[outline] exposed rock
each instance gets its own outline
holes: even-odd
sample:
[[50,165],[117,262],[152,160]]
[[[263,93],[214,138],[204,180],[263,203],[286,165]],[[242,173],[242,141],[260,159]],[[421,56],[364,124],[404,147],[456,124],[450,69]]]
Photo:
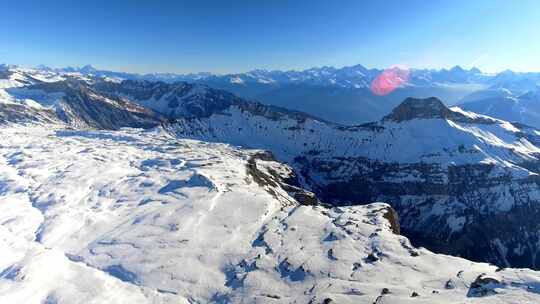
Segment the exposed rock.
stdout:
[[399,105],[388,115],[383,119],[399,122],[415,119],[446,119],[463,122],[476,123],[494,123],[487,119],[478,118],[474,119],[468,117],[460,113],[450,110],[442,101],[435,97],[425,98],[426,99],[409,97]]
[[[315,194],[298,187],[299,185],[295,172],[290,168],[277,162],[272,154],[268,152],[257,152],[248,160],[247,167],[247,174],[252,177],[255,182],[261,186],[266,188],[273,196],[278,197],[282,196],[274,189],[280,188],[290,195],[296,202],[302,205],[322,205]],[[273,163],[285,169],[286,174],[276,172],[273,168],[267,167],[265,163],[257,162],[261,161]]]
[[296,192],[294,193],[294,197],[300,204],[305,205],[316,205],[320,202],[319,201],[314,193],[309,192],[305,191],[300,191],[302,192]]
[[400,229],[399,218],[397,213],[392,207],[388,206],[385,213],[384,214],[384,218],[388,220],[390,224],[391,229],[393,233],[399,235],[400,233]]
[[480,274],[471,284],[468,294],[469,297],[480,297],[492,295],[498,293],[494,289],[502,283],[500,281],[492,277],[490,277],[484,274]]
[[20,123],[24,124],[29,123],[56,123],[60,124],[61,122],[54,111],[49,109],[38,109],[20,104],[8,104],[0,103],[0,124],[13,123]]
[[449,279],[445,284],[445,289],[453,289],[457,286],[455,286],[455,282],[451,279]]
[[393,110],[385,119],[392,120],[399,122],[407,120],[415,119],[438,118],[448,118],[454,115],[452,111],[447,108],[440,100],[434,97],[424,99],[408,98]]
[[482,274],[481,273],[471,284],[471,288],[481,288],[487,286],[485,285],[494,284],[500,284],[500,281],[495,278],[487,276],[488,275]]
[[365,259],[365,261],[369,263],[373,263],[379,261],[380,258],[374,253],[373,252],[369,254]]

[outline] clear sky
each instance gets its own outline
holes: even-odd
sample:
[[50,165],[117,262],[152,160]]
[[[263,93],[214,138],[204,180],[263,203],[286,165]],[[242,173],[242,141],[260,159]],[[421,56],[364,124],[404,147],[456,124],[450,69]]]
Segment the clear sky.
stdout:
[[146,0],[63,0],[2,0],[0,19],[0,62],[30,66],[43,64],[55,67],[91,64],[99,68],[135,72],[192,72],[207,71],[219,73],[241,72],[257,68],[272,69],[300,69],[323,65],[342,66],[358,64],[382,68],[398,64],[418,68],[428,67],[438,68],[459,65],[468,68],[474,66],[491,72],[509,69],[520,71],[540,71],[540,0],[405,0],[401,1],[319,0],[214,0],[172,1]]

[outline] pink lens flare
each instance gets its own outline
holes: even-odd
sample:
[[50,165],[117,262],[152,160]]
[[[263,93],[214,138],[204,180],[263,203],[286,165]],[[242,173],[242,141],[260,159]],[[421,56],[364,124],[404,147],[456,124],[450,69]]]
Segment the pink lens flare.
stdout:
[[373,80],[370,87],[372,93],[376,95],[382,96],[390,94],[391,92],[407,83],[410,73],[408,69],[399,67],[391,67],[393,68],[386,69]]

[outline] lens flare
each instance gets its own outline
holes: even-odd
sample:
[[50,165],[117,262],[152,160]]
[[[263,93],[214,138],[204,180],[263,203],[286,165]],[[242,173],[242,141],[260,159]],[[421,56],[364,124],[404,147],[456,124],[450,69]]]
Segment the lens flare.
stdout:
[[408,82],[410,74],[409,70],[405,68],[399,67],[391,67],[393,68],[386,69],[373,80],[370,86],[371,92],[376,95],[382,96],[387,95]]

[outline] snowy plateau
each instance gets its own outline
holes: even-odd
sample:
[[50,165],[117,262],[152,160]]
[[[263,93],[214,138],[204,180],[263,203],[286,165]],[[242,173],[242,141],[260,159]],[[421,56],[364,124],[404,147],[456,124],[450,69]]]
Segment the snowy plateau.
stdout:
[[[447,184],[448,167],[474,165],[487,185],[503,192],[534,199],[539,192],[532,181],[540,138],[535,129],[444,106],[435,99],[418,101],[410,98],[380,122],[350,128],[318,120],[304,114],[244,101],[227,93],[199,85],[100,80],[46,71],[11,69],[0,80],[0,303],[395,303],[540,303],[540,272],[524,268],[508,268],[432,252],[413,245],[402,232],[395,209],[410,204],[430,205],[424,192],[399,194],[408,199],[396,204],[363,201],[352,205],[348,196],[324,197],[321,192],[343,184],[352,169],[364,168],[366,158],[377,164],[395,164],[390,168],[378,168],[385,182],[425,182],[428,177]],[[451,232],[462,230],[464,224],[473,224],[477,217],[457,211],[460,195],[447,193],[445,198],[437,193],[432,209],[414,209],[432,215],[437,211]],[[506,212],[513,205],[487,199],[474,215],[495,215]],[[436,173],[421,172],[413,164],[414,159],[438,165]],[[425,142],[408,154],[398,153],[404,144],[394,140]],[[519,257],[528,253],[525,242],[505,242]],[[414,217],[405,215],[404,228],[412,230]],[[431,152],[433,140],[439,148],[437,155]],[[397,169],[411,170],[400,176]],[[492,169],[483,173],[484,164]]]

